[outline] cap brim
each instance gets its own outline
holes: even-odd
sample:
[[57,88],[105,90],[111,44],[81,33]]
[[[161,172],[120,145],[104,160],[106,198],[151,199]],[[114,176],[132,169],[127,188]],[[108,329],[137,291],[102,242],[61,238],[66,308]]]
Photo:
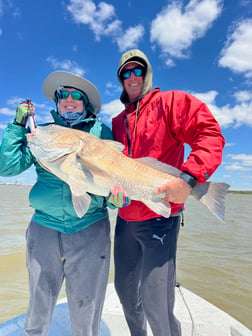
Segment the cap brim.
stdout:
[[55,93],[56,89],[60,86],[67,86],[75,88],[80,90],[84,92],[88,97],[89,101],[92,105],[94,109],[95,114],[99,113],[101,106],[101,98],[98,90],[92,83],[85,79],[80,76],[64,71],[56,71],[47,76],[44,82],[43,87],[43,92],[46,97],[51,100],[55,102]]

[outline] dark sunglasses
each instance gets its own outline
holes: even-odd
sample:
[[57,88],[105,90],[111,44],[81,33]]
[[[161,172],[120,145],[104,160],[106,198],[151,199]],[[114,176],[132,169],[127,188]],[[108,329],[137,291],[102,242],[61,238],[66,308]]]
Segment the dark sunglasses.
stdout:
[[132,69],[122,70],[122,72],[121,76],[123,80],[130,78],[132,72],[136,76],[143,76],[143,68],[139,67],[136,67]]
[[79,91],[74,91],[60,90],[58,93],[59,98],[62,99],[67,99],[71,93],[72,99],[77,100],[83,100],[84,102],[88,102],[88,100],[87,96],[83,93]]

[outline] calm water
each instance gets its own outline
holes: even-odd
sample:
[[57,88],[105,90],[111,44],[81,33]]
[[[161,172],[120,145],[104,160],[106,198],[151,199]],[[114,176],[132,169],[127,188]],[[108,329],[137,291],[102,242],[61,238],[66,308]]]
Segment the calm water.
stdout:
[[[185,226],[181,228],[179,240],[177,264],[177,279],[185,287],[208,300],[234,317],[252,330],[252,194],[228,194],[226,205],[226,224],[219,222],[204,206],[193,200],[188,200],[186,204]],[[26,311],[28,299],[28,289],[27,274],[25,264],[25,242],[24,237],[26,228],[33,210],[29,207],[28,198],[29,186],[0,185],[0,285],[0,322]],[[115,210],[111,213],[112,229],[112,236],[114,226]],[[110,281],[113,281],[113,261],[111,263]],[[60,296],[65,296],[63,289]]]

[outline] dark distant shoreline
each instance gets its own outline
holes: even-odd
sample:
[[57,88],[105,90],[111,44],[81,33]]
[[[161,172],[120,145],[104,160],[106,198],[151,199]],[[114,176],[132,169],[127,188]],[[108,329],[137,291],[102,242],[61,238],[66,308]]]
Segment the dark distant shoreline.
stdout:
[[11,182],[1,182],[0,180],[0,185],[9,185],[24,186],[29,186],[34,184],[26,184]]
[[241,191],[237,190],[228,190],[228,193],[237,194],[252,194],[252,191],[246,190],[239,190]]

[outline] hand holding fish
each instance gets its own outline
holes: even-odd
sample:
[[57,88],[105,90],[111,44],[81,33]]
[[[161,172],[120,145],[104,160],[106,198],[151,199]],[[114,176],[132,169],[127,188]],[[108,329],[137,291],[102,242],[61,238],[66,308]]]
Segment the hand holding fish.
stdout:
[[164,197],[165,201],[169,202],[178,203],[185,203],[191,192],[191,188],[190,187],[184,180],[180,178],[176,178],[171,180],[165,184],[157,188],[154,192],[156,194],[166,193],[166,196]]
[[131,203],[130,199],[127,192],[120,186],[115,186],[111,191],[111,195],[109,196],[108,201],[112,204],[120,208],[127,206]]
[[[32,117],[34,121],[34,115],[35,109],[30,99],[27,99],[27,100],[18,105],[17,107],[15,119],[15,123],[21,126],[26,127],[27,118]],[[35,124],[35,121],[34,122]]]

